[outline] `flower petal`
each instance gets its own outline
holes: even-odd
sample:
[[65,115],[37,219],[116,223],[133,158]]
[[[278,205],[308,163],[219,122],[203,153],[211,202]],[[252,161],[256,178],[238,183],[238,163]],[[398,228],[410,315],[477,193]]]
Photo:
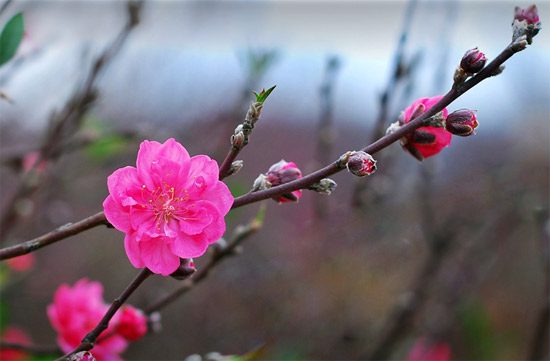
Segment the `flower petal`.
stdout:
[[109,195],[103,203],[104,212],[107,219],[115,228],[123,232],[128,232],[130,229],[130,221],[129,217],[130,207],[124,207],[114,200],[113,196]]
[[149,238],[147,237],[142,239],[139,243],[141,253],[141,257],[146,267],[150,269],[153,273],[160,274],[167,276],[174,272],[179,267],[180,263],[179,257],[172,252],[168,244],[171,240],[165,237],[161,237]]
[[124,241],[124,245],[126,253],[132,265],[137,268],[143,268],[145,265],[141,257],[141,250],[139,246],[139,242],[135,238],[133,234],[126,234]]

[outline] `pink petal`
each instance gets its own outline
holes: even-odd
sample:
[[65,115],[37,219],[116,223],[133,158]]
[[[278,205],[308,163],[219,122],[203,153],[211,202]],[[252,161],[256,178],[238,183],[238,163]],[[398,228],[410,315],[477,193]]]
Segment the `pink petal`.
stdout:
[[126,253],[132,265],[137,268],[141,268],[146,267],[141,257],[141,250],[137,241],[133,236],[134,235],[127,234],[124,240],[124,244]]
[[207,192],[203,193],[201,199],[209,201],[216,206],[220,215],[225,216],[229,211],[234,202],[234,198],[226,184],[222,182],[218,182],[210,187]]
[[194,236],[185,236],[183,235],[173,240],[170,246],[171,251],[176,255],[181,258],[193,258],[201,256],[205,253],[207,249],[209,244],[205,241],[204,237]]
[[157,237],[155,238],[145,238],[140,241],[139,245],[141,252],[141,257],[146,267],[150,269],[154,273],[166,276],[171,274],[179,267],[180,263],[179,257],[173,253],[167,243],[171,241],[165,237]]
[[[178,171],[174,170],[176,174],[180,173],[179,168],[187,164],[190,156],[184,147],[172,138],[170,138],[165,143],[161,144],[155,141],[150,141],[146,140],[141,143],[136,162],[137,167],[140,177],[150,189],[153,189],[160,184],[155,182],[155,178],[151,173],[154,166],[164,168],[166,163],[178,167]],[[171,165],[167,168],[173,168]]]
[[[141,185],[136,168],[128,166],[116,170],[108,177],[107,182],[110,195],[122,206],[129,206],[139,203],[135,198],[136,192],[141,190]],[[138,192],[137,196],[139,196]]]
[[103,203],[104,212],[107,219],[115,228],[123,232],[128,232],[130,228],[129,207],[124,207],[118,204],[110,194]]

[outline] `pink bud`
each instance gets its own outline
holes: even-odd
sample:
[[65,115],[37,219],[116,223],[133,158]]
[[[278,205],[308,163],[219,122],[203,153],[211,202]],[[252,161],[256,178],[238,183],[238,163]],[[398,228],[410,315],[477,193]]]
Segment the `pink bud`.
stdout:
[[[276,186],[282,184],[288,183],[295,180],[302,178],[302,173],[294,162],[287,162],[284,160],[282,160],[277,163],[271,166],[268,171],[266,175],[266,179],[272,186]],[[293,192],[286,194],[274,199],[280,203],[289,202],[297,202],[302,195],[301,189]]]
[[467,51],[462,58],[460,63],[460,67],[467,73],[472,74],[479,72],[485,65],[487,59],[483,53],[476,47]]
[[377,168],[376,164],[376,160],[369,154],[363,151],[359,151],[351,154],[349,158],[347,163],[347,167],[348,171],[357,176],[362,177],[371,174],[375,172]]
[[189,277],[196,272],[196,268],[193,259],[180,259],[180,265],[176,271],[169,275],[172,277],[179,280],[183,280]]
[[448,344],[444,342],[432,342],[423,337],[417,340],[413,347],[410,351],[405,361],[449,361],[451,358],[451,350]]
[[7,260],[6,263],[11,270],[18,272],[24,272],[30,270],[34,266],[35,260],[35,256],[31,253],[12,258]]
[[[8,326],[2,332],[0,338],[2,341],[9,342],[18,343],[24,345],[29,345],[31,342],[31,340],[27,334],[23,331],[16,327]],[[6,348],[2,348],[0,351],[0,360],[7,360],[20,361],[29,359],[29,356],[26,352],[14,349]]]
[[468,136],[474,134],[474,129],[478,127],[478,122],[475,113],[475,111],[467,109],[462,109],[450,113],[446,120],[446,130],[455,135],[462,136]]
[[139,339],[144,336],[147,332],[147,318],[141,310],[137,309],[132,306],[124,306],[121,313],[118,326],[116,332],[127,340],[134,341]]
[[537,7],[534,4],[525,9],[518,7],[515,8],[515,12],[514,19],[519,21],[523,21],[524,20],[529,24],[535,24],[539,23],[540,19],[538,13]]

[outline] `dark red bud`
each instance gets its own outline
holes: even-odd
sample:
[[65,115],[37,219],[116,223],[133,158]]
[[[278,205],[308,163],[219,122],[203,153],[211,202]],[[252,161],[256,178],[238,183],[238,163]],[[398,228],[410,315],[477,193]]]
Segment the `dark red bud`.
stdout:
[[453,112],[449,114],[446,120],[446,130],[455,135],[462,136],[469,136],[474,134],[474,129],[478,127],[478,123],[475,111],[467,109],[462,109]]
[[525,9],[518,7],[515,8],[515,12],[514,19],[520,21],[524,21],[524,20],[529,24],[536,24],[540,22],[540,17],[539,19],[538,11],[536,5],[532,5]]
[[176,271],[169,275],[172,277],[179,280],[183,280],[189,277],[196,272],[195,263],[194,265],[193,259],[180,259],[180,265]]
[[485,65],[487,59],[483,53],[476,47],[467,51],[462,58],[460,63],[460,67],[467,73],[472,74],[479,72]]

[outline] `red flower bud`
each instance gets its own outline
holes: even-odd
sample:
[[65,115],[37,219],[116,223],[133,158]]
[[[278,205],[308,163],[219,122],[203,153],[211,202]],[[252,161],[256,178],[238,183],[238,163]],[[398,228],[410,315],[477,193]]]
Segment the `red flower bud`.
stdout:
[[523,21],[524,20],[529,24],[537,24],[540,20],[538,13],[537,7],[534,4],[525,9],[518,7],[515,8],[515,12],[514,19],[519,21]]
[[[282,160],[277,163],[271,166],[268,171],[265,178],[271,186],[276,186],[282,184],[288,183],[295,180],[302,178],[302,174],[300,170],[294,162],[287,162],[284,160]],[[301,190],[297,190],[292,192],[288,194],[285,194],[275,200],[281,203],[288,202],[293,202],[298,201],[302,194]]]
[[196,268],[193,259],[180,259],[180,265],[170,276],[178,280],[183,280],[189,277],[196,272]]
[[118,327],[117,328],[117,333],[124,337],[124,338],[128,340],[133,341],[137,340],[144,336],[147,332],[147,318],[144,313],[140,310],[132,306],[126,305],[121,310]]
[[478,122],[475,113],[475,111],[467,109],[462,109],[453,112],[449,114],[446,120],[446,130],[451,133],[455,135],[462,136],[468,136],[474,134],[474,129],[478,127]]
[[467,73],[472,74],[479,72],[485,65],[487,59],[483,53],[476,47],[467,51],[462,58],[460,63],[460,67]]
[[359,151],[357,152],[353,152],[350,156],[347,163],[347,167],[348,171],[357,176],[362,177],[373,173],[377,170],[376,164],[376,160],[369,154],[363,151]]

